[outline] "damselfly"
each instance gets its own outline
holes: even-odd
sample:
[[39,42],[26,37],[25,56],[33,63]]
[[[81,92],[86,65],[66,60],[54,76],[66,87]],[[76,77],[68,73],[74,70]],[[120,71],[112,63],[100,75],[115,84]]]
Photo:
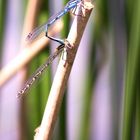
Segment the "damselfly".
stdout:
[[83,1],[81,0],[70,0],[62,10],[55,15],[54,15],[48,19],[50,20],[46,21],[48,22],[39,27],[35,29],[31,32],[29,33],[26,39],[28,42],[31,42],[35,39],[43,32],[47,33],[46,34],[46,38],[47,37],[52,40],[61,43],[59,44],[64,44],[64,41],[60,39],[55,38],[48,35],[48,30],[49,26],[51,26],[55,21],[59,19],[63,16],[68,12],[73,9],[77,7],[78,5],[79,4]]
[[30,87],[42,74],[45,70],[52,62],[63,50],[65,46],[65,42],[63,40],[59,39],[49,36],[48,35],[48,30],[49,26],[51,26],[55,21],[59,19],[68,12],[72,9],[76,8],[82,1],[83,0],[70,0],[63,9],[64,10],[62,10],[55,15],[49,18],[48,22],[41,26],[35,29],[30,33],[28,35],[26,39],[29,42],[31,42],[36,38],[43,32],[47,33],[46,34],[46,38],[47,36],[48,38],[61,44],[57,49],[54,54],[50,55],[48,59],[45,64],[41,65],[33,75],[27,82],[23,88],[18,92],[17,96],[18,98],[20,97],[27,92]]

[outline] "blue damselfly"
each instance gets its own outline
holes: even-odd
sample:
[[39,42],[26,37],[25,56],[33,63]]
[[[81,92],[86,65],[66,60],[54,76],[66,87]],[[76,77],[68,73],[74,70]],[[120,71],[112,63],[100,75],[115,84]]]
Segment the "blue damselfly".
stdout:
[[48,19],[48,21],[46,23],[39,27],[34,29],[33,31],[29,33],[26,39],[28,42],[31,42],[35,39],[43,32],[47,33],[46,34],[46,38],[47,37],[52,40],[61,43],[59,44],[64,44],[64,41],[60,39],[55,38],[48,35],[48,30],[49,26],[51,26],[55,21],[59,19],[63,16],[68,12],[73,9],[77,7],[78,5],[79,4],[83,1],[81,0],[70,0],[62,10]]

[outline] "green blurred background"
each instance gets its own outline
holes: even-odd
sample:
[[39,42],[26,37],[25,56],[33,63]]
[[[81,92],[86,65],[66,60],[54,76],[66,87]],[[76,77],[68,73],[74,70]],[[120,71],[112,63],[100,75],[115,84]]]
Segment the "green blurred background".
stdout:
[[[72,70],[59,116],[55,128],[53,135],[53,140],[140,140],[140,73],[140,7],[140,0],[98,0],[94,1],[93,0],[94,8],[83,36]],[[48,69],[42,77],[31,89],[28,95],[23,98],[23,100],[19,100],[15,97],[17,92],[21,87],[22,82],[21,79],[23,75],[21,72],[18,73],[4,85],[0,89],[0,139],[5,140],[31,140],[34,136],[34,130],[40,125],[43,113],[57,65],[58,60],[48,68]],[[19,52],[20,48],[19,44],[21,37],[24,21],[29,1],[7,0],[0,0],[0,67],[1,69],[13,59]],[[62,9],[62,8],[69,0],[37,0],[41,2],[36,9],[38,12],[36,26],[43,24],[52,15]],[[40,52],[29,64],[27,78],[44,62],[57,45],[56,43],[50,42],[45,49]],[[56,35],[59,38],[66,38],[68,34],[73,18],[72,14],[69,13],[64,16],[63,21],[64,25],[62,31]]]

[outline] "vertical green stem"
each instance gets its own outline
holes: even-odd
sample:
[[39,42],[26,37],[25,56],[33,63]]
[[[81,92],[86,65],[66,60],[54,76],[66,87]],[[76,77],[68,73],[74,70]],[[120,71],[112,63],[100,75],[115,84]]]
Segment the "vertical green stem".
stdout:
[[136,95],[137,93],[136,98],[136,111],[135,124],[135,139],[133,140],[140,140],[140,85],[139,87],[140,82],[138,80],[137,85],[137,91]]
[[132,12],[133,17],[132,15],[130,26],[131,25],[130,33],[128,43],[129,48],[128,53],[128,61],[127,66],[126,79],[124,103],[124,108],[123,125],[122,140],[131,140],[132,138],[132,129],[134,113],[135,108],[136,96],[136,87],[137,83],[136,82],[138,71],[138,66],[140,51],[139,41],[140,35],[140,1],[138,0],[132,5],[134,5],[133,9],[136,9],[132,11],[133,13]]
[[3,1],[5,0],[0,0],[0,56],[1,58],[1,54],[2,50],[1,52],[3,41],[4,28],[5,26],[4,27],[5,23],[6,7],[7,1],[8,0]]
[[[66,136],[67,133],[67,129],[66,131],[67,127],[67,122],[66,124],[67,118],[67,114],[66,116],[67,112],[66,113],[67,105],[67,96],[66,92],[67,92],[66,90],[64,95],[66,96],[64,96],[60,112],[60,116],[59,121],[60,121],[59,126],[59,139],[64,140],[68,139],[67,138],[67,134]],[[61,35],[63,39],[64,37],[64,40],[67,36],[69,31],[70,16],[68,15],[71,13],[69,13],[65,15],[63,19],[64,25]],[[64,6],[68,1],[69,0],[64,0]]]

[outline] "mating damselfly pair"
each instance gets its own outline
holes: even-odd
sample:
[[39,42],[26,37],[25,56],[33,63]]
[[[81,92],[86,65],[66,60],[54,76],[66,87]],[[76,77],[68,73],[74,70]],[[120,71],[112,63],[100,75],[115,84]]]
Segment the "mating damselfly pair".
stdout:
[[27,82],[22,89],[18,92],[17,96],[18,98],[22,96],[22,95],[26,93],[31,86],[36,80],[37,79],[40,77],[45,70],[52,62],[63,50],[66,47],[65,44],[64,40],[58,39],[48,35],[48,28],[56,21],[62,17],[67,13],[72,10],[76,10],[77,6],[82,5],[83,5],[83,0],[70,0],[62,10],[55,15],[54,15],[51,17],[49,19],[46,23],[39,27],[35,29],[30,33],[28,34],[27,39],[26,37],[27,42],[31,42],[35,40],[42,32],[45,32],[46,37],[50,39],[59,43],[60,43],[60,45],[53,54],[49,56],[46,62],[37,69],[37,70],[33,75]]

